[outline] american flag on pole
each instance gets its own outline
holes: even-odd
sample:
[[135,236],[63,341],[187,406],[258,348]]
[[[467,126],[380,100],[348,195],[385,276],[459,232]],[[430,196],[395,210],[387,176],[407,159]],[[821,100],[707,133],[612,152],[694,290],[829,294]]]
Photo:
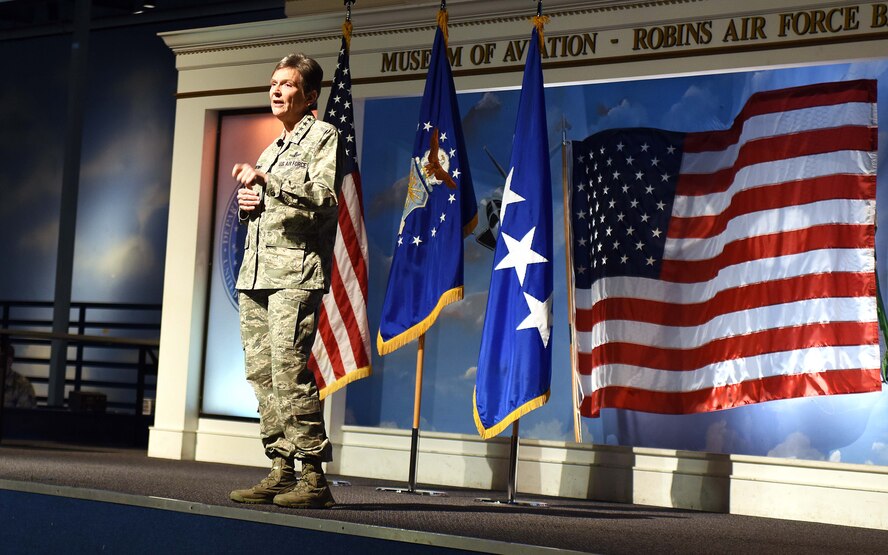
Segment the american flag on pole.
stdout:
[[859,80],[797,87],[753,94],[728,130],[685,134],[652,129],[613,129],[574,143],[571,211],[579,394],[583,416],[595,416],[608,407],[659,413],[680,414],[719,410],[764,401],[807,396],[877,391],[881,390],[874,253],[877,133],[875,81]]
[[361,183],[357,160],[348,47],[344,36],[343,38],[324,120],[338,128],[345,155],[344,177],[339,198],[338,230],[335,242],[330,291],[324,296],[318,315],[318,330],[308,365],[315,374],[321,399],[356,380],[370,375],[370,339],[367,312],[368,280],[368,250],[365,230]]

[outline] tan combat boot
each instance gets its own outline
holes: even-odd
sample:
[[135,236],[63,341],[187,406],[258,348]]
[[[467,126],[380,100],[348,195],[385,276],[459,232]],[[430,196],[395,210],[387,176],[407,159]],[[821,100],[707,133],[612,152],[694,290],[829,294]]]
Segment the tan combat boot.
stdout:
[[293,508],[329,508],[335,505],[335,502],[321,467],[320,459],[315,458],[302,460],[301,478],[296,486],[290,490],[274,497],[273,503],[279,506]]
[[293,462],[282,457],[278,457],[273,460],[272,469],[268,476],[251,488],[231,491],[230,496],[231,501],[243,503],[272,503],[276,495],[291,490],[299,481],[294,469]]

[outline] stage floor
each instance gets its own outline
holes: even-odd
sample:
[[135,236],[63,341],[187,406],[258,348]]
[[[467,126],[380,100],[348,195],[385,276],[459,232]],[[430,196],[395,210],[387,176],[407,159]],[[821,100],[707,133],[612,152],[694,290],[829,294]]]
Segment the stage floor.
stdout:
[[447,488],[428,488],[446,492],[447,496],[433,496],[376,491],[378,486],[403,486],[407,484],[356,478],[331,476],[351,483],[332,489],[338,504],[333,510],[291,510],[268,505],[246,506],[228,501],[229,490],[254,484],[268,472],[259,468],[150,458],[141,450],[8,441],[0,445],[0,490],[6,490],[7,505],[14,495],[26,494],[46,499],[74,499],[226,519],[230,522],[260,523],[290,530],[297,529],[384,540],[378,547],[387,544],[408,548],[435,547],[441,552],[540,553],[552,552],[621,553],[774,553],[786,554],[845,553],[884,553],[888,544],[888,532],[858,528],[562,498],[516,495],[519,500],[545,501],[547,507],[484,504],[475,500],[480,497],[504,498],[505,493]]

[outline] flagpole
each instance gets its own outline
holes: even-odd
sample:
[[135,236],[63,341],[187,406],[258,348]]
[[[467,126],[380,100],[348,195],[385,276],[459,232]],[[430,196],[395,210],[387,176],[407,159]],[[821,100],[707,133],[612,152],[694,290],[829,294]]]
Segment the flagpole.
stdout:
[[[439,139],[437,123],[441,122],[452,127],[452,138],[462,150],[461,127],[456,108],[452,77],[446,54],[447,36],[447,22],[446,1],[442,0],[437,18],[438,28],[432,50],[432,62],[429,68],[421,113],[426,118],[425,111],[430,111],[437,125],[428,124],[422,132],[417,126],[417,146],[428,140],[429,150],[425,155],[427,163],[419,165],[422,148],[414,153],[415,159],[411,168],[411,179],[426,184],[426,178],[437,180],[431,183],[446,182],[449,188],[459,188],[454,180],[460,173],[454,172],[453,177],[443,169],[436,154],[440,141],[446,140],[446,133],[442,132]],[[425,332],[434,322],[441,308],[447,304],[462,299],[462,265],[452,266],[451,270],[458,268],[447,288],[438,291],[438,306],[424,307],[430,309],[406,328],[395,326],[398,330],[389,338],[390,344],[383,340],[383,326],[386,322],[386,312],[393,288],[396,265],[401,259],[395,254],[393,260],[377,345],[380,354],[384,355],[408,343],[414,338],[418,339],[414,409],[409,470],[408,488],[375,488],[380,491],[426,495],[447,496],[445,492],[416,489],[416,478],[425,338]],[[460,189],[460,194],[471,200],[459,206],[461,218],[473,221],[477,216],[469,218],[464,209],[469,206],[476,211],[474,195],[465,165],[463,180],[469,179],[466,189]],[[415,206],[402,215],[401,225],[402,229],[413,211],[420,208]],[[463,257],[462,246],[463,234],[459,233],[459,258]],[[414,245],[418,245],[424,241],[416,234]],[[451,153],[451,163],[458,158],[454,149]],[[466,225],[454,229],[464,233]],[[444,93],[444,102],[439,102],[438,97]],[[426,139],[422,133],[433,130]],[[422,216],[418,216],[410,222],[421,220]],[[451,203],[456,195],[450,195]],[[469,232],[475,224],[469,226]]]
[[563,216],[566,256],[566,274],[568,305],[568,318],[570,345],[571,385],[575,442],[582,443],[582,433],[578,402],[576,373],[577,367],[575,327],[575,304],[572,268],[573,264],[572,244],[569,214],[568,163],[568,150],[569,144],[566,137],[566,121],[562,115],[562,182],[564,211]]
[[420,418],[421,397],[424,359],[424,352],[425,334],[419,335],[417,353],[414,406],[411,445],[411,454],[409,472],[408,488],[411,493],[416,491],[416,470],[418,454],[418,445]]
[[397,493],[404,493],[434,496],[447,496],[446,492],[434,490],[416,489],[416,475],[418,452],[421,398],[424,360],[425,333],[418,337],[417,359],[416,364],[414,405],[409,468],[408,488],[390,487],[377,487],[376,490]]
[[517,466],[519,442],[519,428],[520,418],[513,422],[512,429],[510,448],[509,482],[507,488],[508,504],[515,504],[515,498],[517,478]]
[[[547,246],[543,250],[547,256],[539,258],[549,264],[552,259],[551,178],[549,170],[549,158],[541,59],[543,40],[543,27],[549,18],[542,15],[542,2],[538,0],[531,39],[539,44],[529,46],[526,61],[511,161],[512,170],[507,181],[506,189],[516,185],[513,174],[518,156],[527,156],[529,173],[519,172],[516,179],[524,185],[531,180],[542,186],[538,191],[525,191],[538,194],[538,210],[522,216],[545,229]],[[502,432],[501,422],[510,422],[512,426],[507,491],[507,499],[477,498],[475,502],[542,507],[548,506],[545,502],[516,500],[520,416],[546,403],[549,393],[547,389],[538,397],[516,409],[510,405],[512,412],[493,427],[487,427],[482,423],[476,397],[476,422],[483,437]],[[548,332],[545,336],[540,328],[539,342],[531,335],[526,352],[538,358],[537,366],[547,366],[549,371],[546,377],[551,382],[551,349]],[[543,285],[543,298],[548,298],[545,316],[539,324],[548,328],[551,324],[552,270],[549,266],[536,277]],[[512,333],[513,325],[488,327],[488,315],[497,308],[497,304],[488,304],[488,314],[485,318],[485,335],[491,328],[501,334]],[[505,217],[508,195],[504,192],[501,210],[500,232],[507,238],[506,230],[514,221]],[[489,358],[485,356],[485,342],[482,336],[482,353],[479,357],[479,376],[488,369]],[[517,374],[511,364],[493,364],[501,375],[504,367],[510,376],[500,375],[498,379],[508,379]],[[489,298],[496,298],[495,288],[503,287],[494,268]],[[525,273],[518,275],[518,284],[531,288],[532,282],[525,283]],[[518,215],[516,229],[526,222]],[[526,300],[536,298],[523,289]],[[519,200],[526,201],[525,196],[515,195]],[[523,323],[514,331],[526,329]],[[536,179],[527,180],[531,173]],[[480,389],[476,384],[476,395]],[[545,349],[537,350],[541,345]]]
[[507,495],[506,499],[487,498],[475,498],[476,502],[492,504],[511,505],[534,507],[548,507],[548,503],[540,501],[522,500],[516,500],[517,482],[518,453],[519,447],[519,429],[520,419],[516,419],[512,424],[512,432],[510,440],[509,474],[507,488]]

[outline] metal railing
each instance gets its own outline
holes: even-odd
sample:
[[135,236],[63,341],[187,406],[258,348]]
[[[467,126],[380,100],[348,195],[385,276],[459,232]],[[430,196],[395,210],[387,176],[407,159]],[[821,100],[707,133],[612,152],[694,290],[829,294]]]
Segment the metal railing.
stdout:
[[[144,399],[156,389],[157,354],[159,343],[161,305],[152,304],[72,302],[69,334],[55,334],[51,332],[53,303],[37,301],[0,301],[0,336],[6,336],[16,350],[12,368],[28,367],[27,378],[39,390],[49,383],[50,361],[49,351],[52,340],[62,340],[68,343],[68,358],[66,366],[65,388],[69,395],[71,391],[88,391],[106,394],[108,411],[142,416]],[[36,399],[38,407],[47,407],[47,394],[37,394]],[[2,403],[0,403],[0,419],[2,419]]]

